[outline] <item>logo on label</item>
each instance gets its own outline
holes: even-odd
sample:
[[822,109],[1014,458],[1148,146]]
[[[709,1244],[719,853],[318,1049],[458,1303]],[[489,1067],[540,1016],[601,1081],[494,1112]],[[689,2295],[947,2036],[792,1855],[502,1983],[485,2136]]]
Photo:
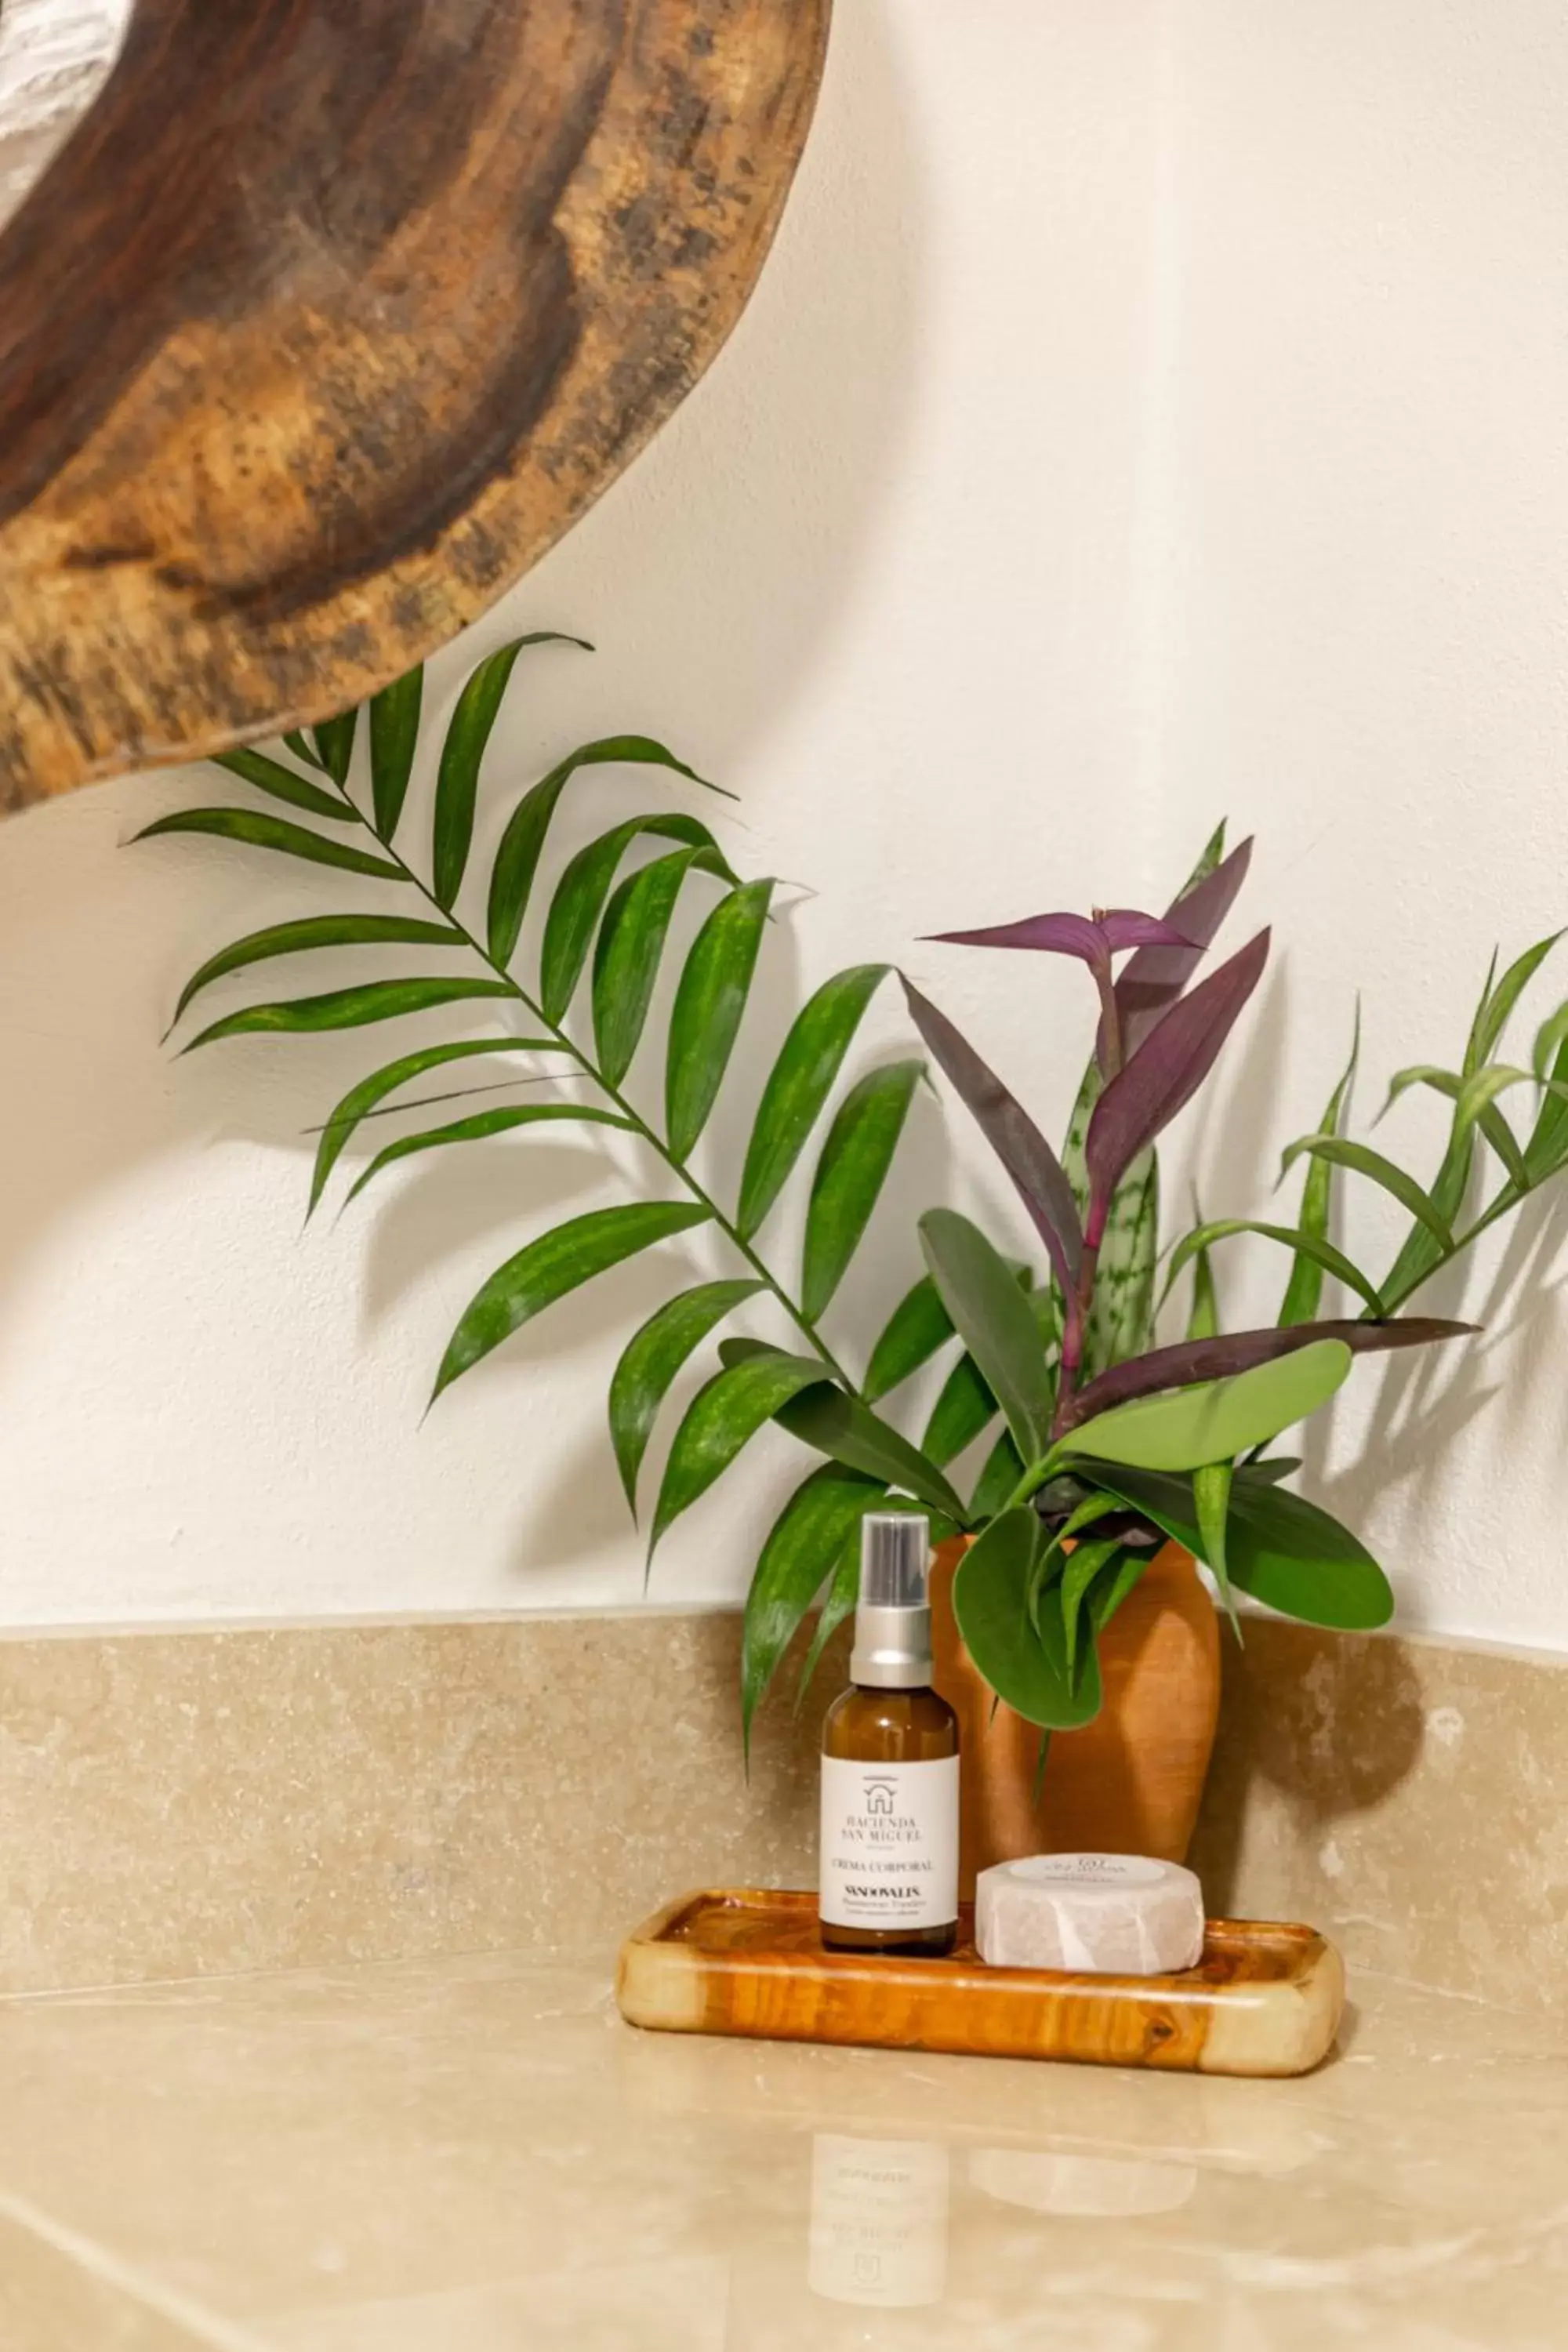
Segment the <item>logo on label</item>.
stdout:
[[865,1811],[868,1815],[891,1816],[894,1811],[896,1792],[895,1786],[891,1780],[879,1779],[868,1779],[865,1784]]

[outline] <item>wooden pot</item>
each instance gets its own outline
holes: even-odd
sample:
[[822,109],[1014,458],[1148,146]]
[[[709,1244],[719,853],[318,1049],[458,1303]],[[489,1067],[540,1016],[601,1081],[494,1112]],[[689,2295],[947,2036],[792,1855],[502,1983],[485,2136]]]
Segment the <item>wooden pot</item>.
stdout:
[[1039,1731],[1005,1706],[997,1706],[959,1637],[952,1605],[952,1580],[967,1545],[963,1538],[938,1548],[931,1574],[936,1686],[959,1713],[962,1742],[961,1887],[970,1895],[977,1871],[995,1862],[1043,1852],[1123,1852],[1183,1862],[1194,1832],[1216,1729],[1220,1684],[1219,1640],[1215,1611],[1189,1552],[1171,1542],[1158,1552],[1100,1641],[1105,1704],[1091,1725],[1052,1736],[1043,1790],[1035,1799]]

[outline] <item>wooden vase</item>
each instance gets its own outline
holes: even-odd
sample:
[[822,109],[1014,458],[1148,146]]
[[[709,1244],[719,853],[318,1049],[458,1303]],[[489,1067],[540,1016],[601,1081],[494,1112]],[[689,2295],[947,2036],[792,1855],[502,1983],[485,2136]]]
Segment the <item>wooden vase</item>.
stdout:
[[1215,1611],[1188,1551],[1169,1543],[1157,1553],[1099,1643],[1105,1701],[1092,1724],[1052,1736],[1043,1788],[1036,1797],[1040,1732],[1005,1706],[996,1706],[958,1634],[952,1604],[952,1580],[967,1544],[961,1538],[938,1548],[931,1574],[936,1686],[959,1713],[962,1743],[961,1892],[971,1896],[976,1872],[995,1862],[1043,1852],[1123,1852],[1183,1862],[1194,1832],[1216,1728],[1220,1685],[1219,1640]]

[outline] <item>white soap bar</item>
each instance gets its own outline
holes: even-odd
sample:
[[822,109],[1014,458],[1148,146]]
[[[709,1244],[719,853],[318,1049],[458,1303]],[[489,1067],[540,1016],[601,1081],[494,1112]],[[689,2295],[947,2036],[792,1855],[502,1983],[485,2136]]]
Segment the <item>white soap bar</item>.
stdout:
[[1126,1855],[1080,1853],[1045,1855],[997,1864],[979,1874],[976,1888],[976,1944],[982,1959],[992,1966],[1112,1974],[1153,1975],[1180,1971],[1196,1965],[1203,1950],[1205,1914],[1201,1885],[1194,1873],[1176,1864]]

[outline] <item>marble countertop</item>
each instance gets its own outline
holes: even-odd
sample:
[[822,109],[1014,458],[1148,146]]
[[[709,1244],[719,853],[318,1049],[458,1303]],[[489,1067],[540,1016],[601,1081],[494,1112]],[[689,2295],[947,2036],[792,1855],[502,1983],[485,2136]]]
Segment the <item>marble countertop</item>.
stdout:
[[742,2352],[962,2345],[964,2352],[1315,2352],[1365,2344],[1390,2352],[1554,2352],[1568,2340],[1568,2034],[1553,2024],[1373,1977],[1355,1980],[1340,2053],[1310,2079],[1263,2083],[640,2035],[619,2021],[603,1955],[593,1960],[492,1957],[0,2003],[0,2342],[21,2352]]

